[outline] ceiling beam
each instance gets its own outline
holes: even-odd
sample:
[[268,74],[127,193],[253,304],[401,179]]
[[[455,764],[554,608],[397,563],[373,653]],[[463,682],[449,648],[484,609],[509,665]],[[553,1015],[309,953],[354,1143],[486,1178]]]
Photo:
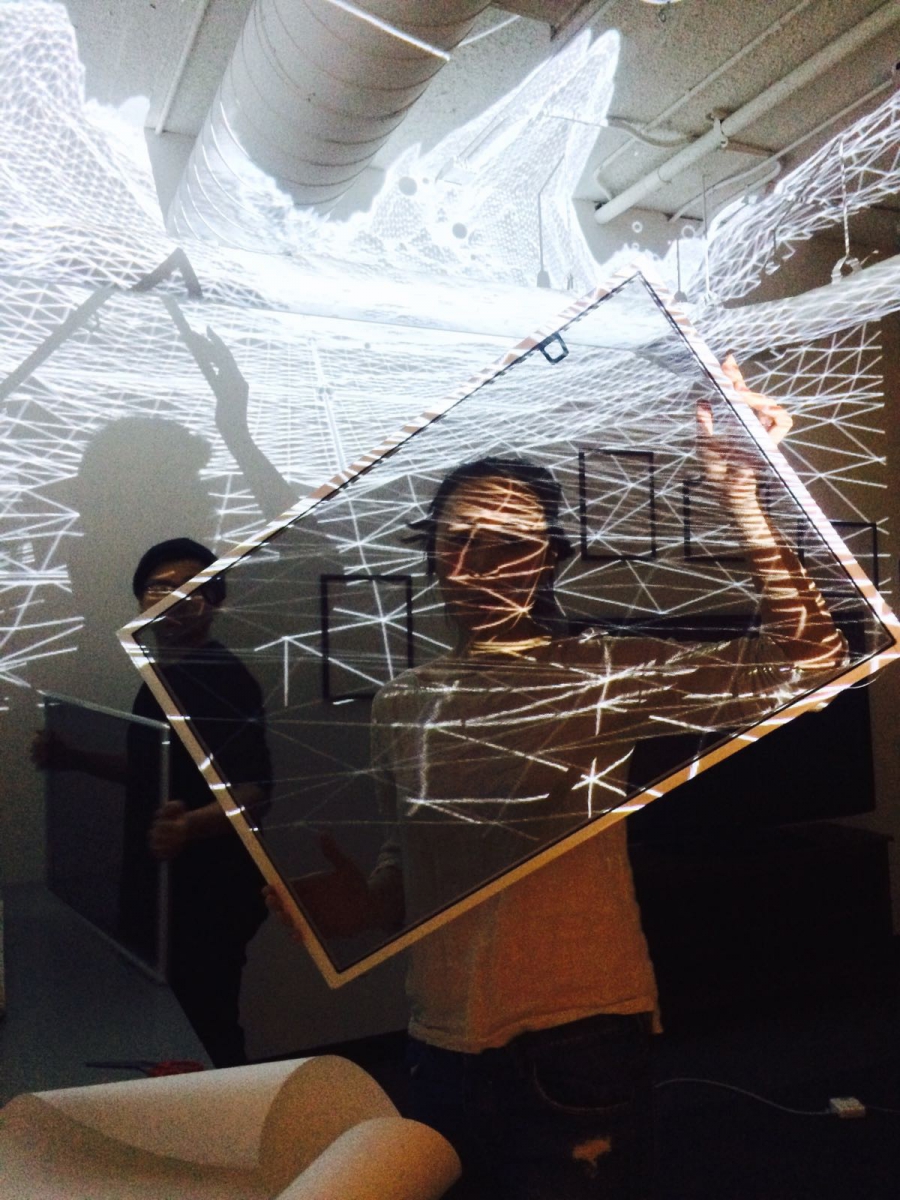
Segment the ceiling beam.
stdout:
[[177,63],[169,83],[154,129],[155,134],[159,135],[163,133],[183,78],[190,57],[196,44],[200,29],[206,16],[211,0],[197,0],[197,5]]
[[620,0],[493,0],[494,6],[517,15],[538,20],[551,26],[551,38],[567,40],[593,19]]

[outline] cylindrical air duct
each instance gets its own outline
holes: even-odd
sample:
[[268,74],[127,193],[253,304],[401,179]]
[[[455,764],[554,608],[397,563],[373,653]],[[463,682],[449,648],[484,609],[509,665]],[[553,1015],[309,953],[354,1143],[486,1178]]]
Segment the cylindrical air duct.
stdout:
[[328,206],[343,194],[380,148],[488,3],[481,0],[334,0],[255,0],[169,210],[170,231],[231,239],[241,231],[241,206],[267,176],[299,206]]

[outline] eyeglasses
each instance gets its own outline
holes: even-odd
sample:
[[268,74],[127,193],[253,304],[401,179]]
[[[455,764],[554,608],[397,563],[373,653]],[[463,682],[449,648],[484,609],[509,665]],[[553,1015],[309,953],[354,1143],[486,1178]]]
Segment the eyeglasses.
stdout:
[[[142,594],[143,598],[153,604],[166,597],[183,585],[176,585],[152,582],[144,587]],[[204,584],[181,599],[187,601],[198,603],[211,603]]]

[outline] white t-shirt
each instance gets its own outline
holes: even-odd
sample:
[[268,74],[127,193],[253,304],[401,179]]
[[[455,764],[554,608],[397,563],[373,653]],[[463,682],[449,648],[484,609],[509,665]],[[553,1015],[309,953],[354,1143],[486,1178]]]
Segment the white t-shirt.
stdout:
[[[525,652],[446,656],[403,674],[379,692],[373,710],[373,754],[383,809],[397,831],[385,846],[377,868],[402,871],[407,925],[429,916],[600,814],[618,808],[625,798],[628,763],[637,738],[748,726],[797,695],[799,674],[770,639],[761,636],[712,645],[685,645],[648,638],[614,638],[591,633],[539,643]],[[411,947],[408,981],[413,1035],[443,1048],[472,1052],[505,1044],[519,1033],[553,1026],[598,1013],[656,1011],[656,988],[632,883],[624,821],[620,821],[452,920]]]

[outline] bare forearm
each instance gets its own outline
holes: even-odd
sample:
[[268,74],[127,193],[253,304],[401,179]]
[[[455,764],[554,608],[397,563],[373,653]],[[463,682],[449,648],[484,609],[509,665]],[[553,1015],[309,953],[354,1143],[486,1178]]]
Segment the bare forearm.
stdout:
[[789,660],[808,669],[824,668],[839,662],[844,655],[844,642],[815,583],[805,570],[796,554],[773,528],[755,499],[750,503],[745,502],[734,516],[760,599],[761,624],[766,634],[779,644]]
[[227,815],[217,801],[213,801],[197,809],[190,810],[185,813],[187,841],[205,840],[215,837],[222,836],[228,832],[231,823]]
[[297,499],[296,493],[256,444],[247,431],[226,430],[222,428],[223,437],[230,452],[235,459],[246,482],[264,515],[268,520],[274,520],[291,508]]
[[70,745],[67,750],[70,759],[64,765],[55,769],[71,770],[90,775],[95,778],[118,784],[125,784],[127,776],[127,763],[124,756],[84,750]]

